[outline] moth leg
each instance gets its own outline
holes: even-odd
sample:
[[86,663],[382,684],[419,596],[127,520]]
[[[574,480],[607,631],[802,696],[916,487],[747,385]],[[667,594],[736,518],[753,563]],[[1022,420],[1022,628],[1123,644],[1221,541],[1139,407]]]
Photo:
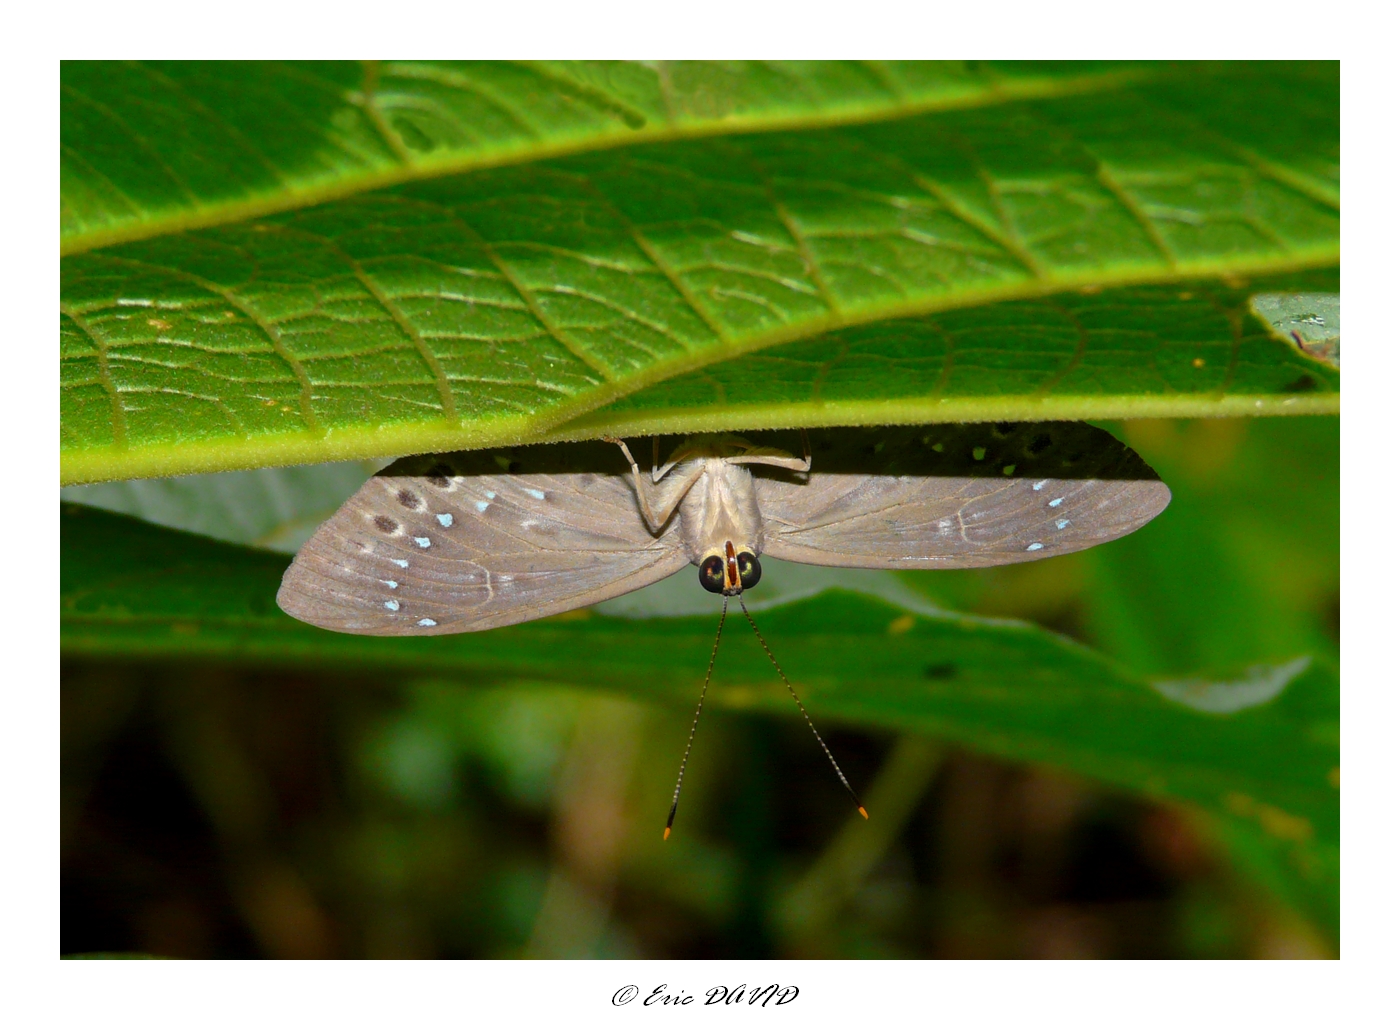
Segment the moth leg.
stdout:
[[[625,442],[615,437],[601,437],[606,441],[612,442],[619,446],[631,467],[635,489],[644,518],[653,533],[659,532],[686,494],[704,471],[704,463],[698,460],[690,461],[687,467],[673,475],[669,484],[663,486],[654,481],[650,487],[644,486],[639,467]],[[648,487],[653,490],[661,489],[660,501],[654,509],[647,494]],[[663,474],[676,465],[668,463],[664,467]]]
[[680,464],[689,459],[694,449],[688,441],[681,443],[672,453],[669,459],[660,466],[656,466],[656,462],[659,458],[659,435],[653,438],[654,443],[653,458],[652,479],[654,483],[658,482]]
[[787,469],[798,472],[806,472],[810,470],[812,461],[810,455],[803,457],[796,457],[786,451],[757,447],[750,452],[740,455],[724,458],[727,464],[749,464],[773,466]]
[[749,447],[745,452],[725,458],[727,463],[736,464],[755,464],[779,467],[801,472],[810,471],[812,460],[810,445],[806,430],[802,429],[803,445],[803,457],[797,457],[786,451],[774,448],[754,446]]

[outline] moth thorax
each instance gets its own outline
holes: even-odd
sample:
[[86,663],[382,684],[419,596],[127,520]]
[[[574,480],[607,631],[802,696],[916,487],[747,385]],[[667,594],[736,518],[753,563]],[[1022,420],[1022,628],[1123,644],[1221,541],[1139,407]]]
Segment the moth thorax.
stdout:
[[698,564],[711,555],[723,555],[725,541],[732,541],[738,551],[748,550],[757,557],[763,550],[763,525],[751,475],[746,467],[727,463],[717,458],[707,460],[704,472],[679,506],[681,538],[694,562]]

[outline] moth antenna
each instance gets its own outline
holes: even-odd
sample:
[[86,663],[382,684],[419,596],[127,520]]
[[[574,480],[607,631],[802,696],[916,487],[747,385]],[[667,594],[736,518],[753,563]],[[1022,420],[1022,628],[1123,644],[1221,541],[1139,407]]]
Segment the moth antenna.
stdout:
[[744,614],[764,651],[796,703],[800,712],[862,817],[868,820],[869,816],[817,729],[795,691],[762,635],[740,594],[738,598]]
[[708,687],[712,674],[722,631],[727,614],[728,596],[724,596],[720,618],[699,701],[697,706],[681,763],[672,803],[663,833],[663,841],[668,839],[671,833],[686,768],[698,725]]

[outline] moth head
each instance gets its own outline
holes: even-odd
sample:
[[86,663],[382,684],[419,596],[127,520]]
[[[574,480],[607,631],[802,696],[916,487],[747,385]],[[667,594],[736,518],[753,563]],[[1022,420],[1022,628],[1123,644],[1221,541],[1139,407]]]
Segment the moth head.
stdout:
[[732,541],[726,541],[722,552],[715,552],[703,559],[699,567],[699,581],[706,590],[717,594],[738,595],[744,590],[755,587],[761,579],[761,569],[757,555],[748,549],[736,550]]

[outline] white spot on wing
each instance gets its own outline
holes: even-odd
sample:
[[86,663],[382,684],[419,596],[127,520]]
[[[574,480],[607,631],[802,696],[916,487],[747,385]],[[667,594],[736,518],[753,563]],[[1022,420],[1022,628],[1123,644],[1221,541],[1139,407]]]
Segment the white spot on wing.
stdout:
[[1056,521],[1056,526],[1058,530],[1063,530],[1071,522],[1067,519],[1060,519]]
[[381,583],[385,584],[387,586],[392,589],[396,589],[398,586],[398,582],[394,580],[386,579],[381,579]]
[[423,618],[418,621],[418,626],[423,627],[432,627],[437,625],[437,621],[430,618]]
[[444,513],[436,515],[438,522],[444,527],[450,527],[453,523],[453,516],[449,513]]
[[1063,501],[1063,497],[1057,497],[1057,498],[1049,502],[1048,505],[1051,509],[1059,506]]
[[391,562],[398,566],[402,568],[407,568],[409,564],[407,560],[399,559],[392,559]]
[[1048,480],[1042,479],[1041,481],[1037,482],[1033,485],[1033,491],[1039,491],[1046,485]]
[[497,494],[493,491],[485,491],[485,498],[488,500],[493,500]]
[[1026,547],[1026,551],[1030,552],[1037,551],[1043,548],[1043,544],[1038,542],[1033,542]]
[[422,536],[415,536],[414,540],[417,545],[422,548],[429,548],[431,545],[431,541],[429,538]]
[[478,512],[485,512],[489,505],[489,502],[483,500],[475,502],[475,507]]
[[401,604],[396,600],[392,599],[384,602],[384,606],[388,609],[395,612],[399,610]]
[[527,488],[523,490],[533,498],[537,500],[545,500],[545,493],[539,490],[530,488]]

